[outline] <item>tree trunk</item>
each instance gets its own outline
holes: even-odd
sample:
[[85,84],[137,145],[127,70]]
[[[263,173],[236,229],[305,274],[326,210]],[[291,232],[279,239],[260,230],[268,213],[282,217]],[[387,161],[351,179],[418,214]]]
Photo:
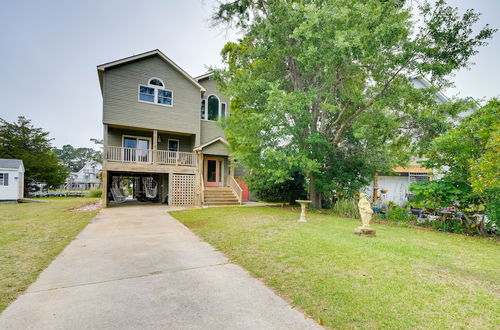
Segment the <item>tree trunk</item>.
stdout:
[[372,200],[374,204],[377,201],[378,197],[378,172],[376,172],[374,176],[373,183]]
[[316,188],[316,184],[314,175],[311,173],[309,176],[309,197],[312,203],[311,202],[311,207],[320,209],[322,206],[321,194],[317,193]]

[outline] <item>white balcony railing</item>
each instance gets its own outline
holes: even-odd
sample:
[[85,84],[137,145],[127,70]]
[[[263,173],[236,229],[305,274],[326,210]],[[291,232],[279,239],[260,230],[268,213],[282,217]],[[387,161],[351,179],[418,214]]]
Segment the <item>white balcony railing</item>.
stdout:
[[196,166],[196,157],[195,153],[185,152],[181,152],[162,150],[157,150],[157,163],[160,164],[172,165],[187,166]]
[[132,163],[145,164],[152,164],[154,163],[162,165],[194,166],[196,166],[196,156],[194,153],[169,151],[165,150],[157,150],[156,154],[150,149],[143,149],[108,146],[105,149],[105,160],[112,162]]

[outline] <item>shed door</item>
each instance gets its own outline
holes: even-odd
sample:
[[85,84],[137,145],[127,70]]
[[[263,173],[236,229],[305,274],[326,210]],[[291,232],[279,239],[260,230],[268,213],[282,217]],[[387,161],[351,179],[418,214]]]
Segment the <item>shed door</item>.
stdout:
[[195,205],[195,175],[183,174],[171,174],[170,191],[171,196],[170,201],[171,205]]

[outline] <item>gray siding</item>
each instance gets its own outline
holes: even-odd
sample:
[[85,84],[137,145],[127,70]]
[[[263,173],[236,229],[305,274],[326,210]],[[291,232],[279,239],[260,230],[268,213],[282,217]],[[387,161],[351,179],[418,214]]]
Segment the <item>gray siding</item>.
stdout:
[[168,143],[168,139],[175,139],[179,140],[179,151],[184,152],[193,152],[194,146],[194,136],[188,136],[169,134],[159,133],[158,136],[161,140],[161,143],[159,140],[158,145],[158,149],[161,150],[167,150]]
[[227,146],[223,143],[219,141],[214,143],[203,148],[203,154],[219,155],[223,156],[227,156],[229,155],[229,151],[228,146]]
[[[201,120],[201,132],[200,145],[205,143],[217,137],[225,137],[223,129],[214,121]],[[226,111],[228,116],[230,111],[229,106],[229,101],[219,92],[217,90],[216,81],[209,79],[205,79],[198,82],[207,90],[202,97],[206,99],[211,95],[216,95],[219,99],[221,103],[226,103]],[[200,114],[198,117],[200,118]]]
[[[142,137],[146,137],[151,139],[151,144],[153,141],[153,133],[145,131],[128,129],[119,128],[113,127],[108,127],[108,145],[113,146],[122,147],[122,136],[125,135],[137,136]],[[194,142],[195,136],[193,135],[190,136],[186,135],[178,135],[167,133],[158,133],[159,140],[157,146],[159,150],[167,150],[168,139],[175,139],[179,140],[179,144],[180,146],[179,151],[186,152],[192,152],[194,147]]]
[[[103,124],[109,124],[120,125],[194,134],[199,138],[200,132],[200,90],[176,70],[157,56],[154,56],[108,69],[104,72],[103,103]],[[173,107],[168,107],[159,105],[143,103],[138,101],[138,85],[147,83],[151,77],[159,77],[165,84],[165,88],[173,91]]]
[[152,142],[152,132],[142,131],[127,129],[116,128],[112,127],[108,127],[108,131],[107,144],[108,146],[112,146],[121,147],[122,145],[122,136],[125,135],[144,137],[150,138]]
[[218,137],[222,137],[225,138],[225,135],[223,130],[219,125],[217,122],[212,121],[208,121],[202,120],[201,123],[201,134],[200,145],[204,144]]

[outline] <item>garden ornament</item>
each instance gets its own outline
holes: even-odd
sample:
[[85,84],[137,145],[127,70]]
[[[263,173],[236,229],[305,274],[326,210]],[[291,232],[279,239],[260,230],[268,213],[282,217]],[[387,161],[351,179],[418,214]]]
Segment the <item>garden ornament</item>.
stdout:
[[369,226],[373,211],[369,201],[364,193],[360,193],[359,197],[360,197],[358,204],[359,211],[361,218],[362,226],[355,229],[354,233],[363,236],[375,236],[375,230]]

